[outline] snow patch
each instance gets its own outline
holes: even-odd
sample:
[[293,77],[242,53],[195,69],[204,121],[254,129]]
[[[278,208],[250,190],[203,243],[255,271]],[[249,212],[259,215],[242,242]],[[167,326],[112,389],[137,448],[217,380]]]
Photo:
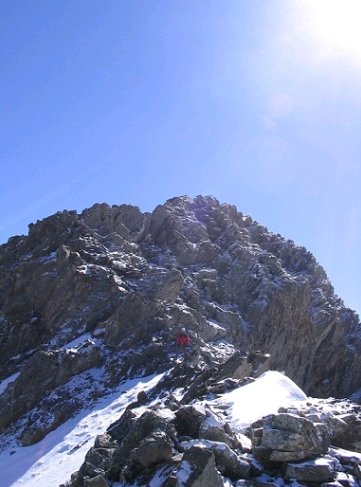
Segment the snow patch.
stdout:
[[226,393],[220,398],[209,402],[208,404],[212,409],[222,412],[235,431],[241,433],[254,422],[266,415],[276,413],[280,407],[286,407],[291,406],[295,403],[307,400],[307,397],[301,389],[290,379],[281,373],[276,371],[267,371],[254,382],[238,388],[230,392]]
[[91,335],[90,333],[86,333],[76,338],[70,342],[69,342],[61,347],[61,349],[66,350],[70,350],[75,349],[88,340],[93,344],[96,343],[91,340]]
[[3,380],[0,384],[0,395],[4,392],[9,384],[15,381],[20,374],[20,372],[18,372],[14,374]]
[[177,472],[176,476],[178,483],[179,487],[183,487],[188,479],[192,472],[192,470],[191,465],[186,460],[182,461],[179,469]]

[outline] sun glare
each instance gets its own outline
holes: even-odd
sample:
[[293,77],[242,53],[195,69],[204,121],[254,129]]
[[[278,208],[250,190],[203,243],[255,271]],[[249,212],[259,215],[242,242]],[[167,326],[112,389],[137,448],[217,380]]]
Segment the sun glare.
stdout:
[[330,49],[357,56],[361,59],[361,0],[306,0],[305,2],[307,15],[309,24],[314,34]]

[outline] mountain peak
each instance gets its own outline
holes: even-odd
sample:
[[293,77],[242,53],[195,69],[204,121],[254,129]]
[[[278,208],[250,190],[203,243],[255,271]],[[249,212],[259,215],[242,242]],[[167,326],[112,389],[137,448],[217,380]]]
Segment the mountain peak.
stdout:
[[[175,335],[184,326],[199,346],[193,372],[208,370],[216,375],[233,356],[243,374],[253,372],[242,357],[268,356],[262,370],[281,370],[309,395],[344,397],[359,389],[361,384],[361,338],[359,318],[335,294],[326,274],[310,252],[266,228],[228,204],[221,203],[211,196],[178,196],[156,207],[152,213],[142,213],[136,206],[96,204],[82,212],[62,211],[29,226],[29,236],[12,239],[0,248],[0,376],[5,385],[0,396],[0,427],[5,439],[15,430],[18,441],[28,444],[38,441],[86,404],[91,404],[107,390],[111,390],[130,377],[166,372],[176,360]],[[93,370],[98,370],[96,381]]]

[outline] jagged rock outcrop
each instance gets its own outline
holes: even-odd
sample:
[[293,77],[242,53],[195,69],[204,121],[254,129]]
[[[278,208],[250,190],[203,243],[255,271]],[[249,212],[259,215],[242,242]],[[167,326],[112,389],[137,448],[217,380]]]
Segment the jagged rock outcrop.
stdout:
[[[6,383],[0,396],[1,426],[3,434],[15,434],[26,444],[36,441],[80,407],[75,399],[78,393],[71,379],[76,374],[90,374],[94,367],[98,368],[98,383],[105,388],[113,387],[129,376],[167,370],[175,359],[174,336],[181,326],[186,326],[199,346],[195,370],[209,369],[218,380],[223,366],[225,380],[247,380],[248,374],[254,378],[267,368],[282,370],[310,395],[345,397],[361,387],[361,328],[357,315],[335,295],[326,274],[307,250],[269,231],[231,205],[221,204],[213,197],[175,197],[151,212],[143,214],[138,208],[127,205],[113,206],[98,204],[80,213],[65,210],[29,226],[29,236],[14,237],[0,247],[0,378]],[[24,393],[23,382],[35,367],[39,372],[35,390]],[[49,414],[48,426],[29,433],[29,426]],[[90,404],[96,395],[89,385],[91,379],[83,379],[83,391],[91,391],[83,401]],[[201,392],[202,384],[198,383],[186,398],[186,402]],[[247,352],[267,361],[247,361]],[[51,390],[57,391],[58,399],[54,403],[48,396]],[[91,341],[90,354],[86,355],[83,347],[87,340]],[[214,384],[214,393],[232,383]],[[59,359],[56,371],[51,364]],[[223,365],[234,355],[233,362]],[[231,376],[227,367],[234,368]]]

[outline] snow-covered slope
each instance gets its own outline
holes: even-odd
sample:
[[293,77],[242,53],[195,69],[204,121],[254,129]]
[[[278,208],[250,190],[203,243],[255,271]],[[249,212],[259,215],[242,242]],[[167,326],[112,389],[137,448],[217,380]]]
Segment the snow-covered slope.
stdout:
[[139,392],[148,390],[155,386],[162,377],[161,375],[128,380],[109,396],[97,402],[90,410],[86,409],[50,433],[42,440],[36,444],[26,447],[20,447],[15,444],[10,444],[0,454],[0,487],[56,487],[69,480],[72,473],[79,469],[84,460],[85,455],[94,442],[96,435],[103,433],[111,423],[115,421],[124,411],[127,405],[135,401]]

